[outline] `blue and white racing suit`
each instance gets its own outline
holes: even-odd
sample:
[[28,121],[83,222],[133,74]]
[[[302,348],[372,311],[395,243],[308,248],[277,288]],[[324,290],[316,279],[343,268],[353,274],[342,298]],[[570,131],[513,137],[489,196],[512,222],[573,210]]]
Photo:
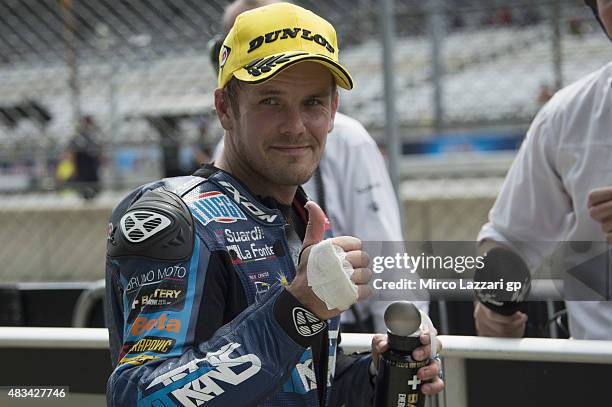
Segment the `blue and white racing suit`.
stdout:
[[[107,396],[109,406],[317,406],[371,406],[373,389],[368,371],[371,355],[344,355],[338,345],[339,317],[322,322],[284,288],[294,278],[306,217],[304,192],[299,188],[292,206],[278,209],[266,206],[230,175],[212,166],[205,166],[192,176],[165,179],[140,187],[123,200],[113,212],[108,230],[106,285],[106,316],[110,334],[111,356],[116,367],[108,381]],[[290,221],[299,216],[302,222]]]

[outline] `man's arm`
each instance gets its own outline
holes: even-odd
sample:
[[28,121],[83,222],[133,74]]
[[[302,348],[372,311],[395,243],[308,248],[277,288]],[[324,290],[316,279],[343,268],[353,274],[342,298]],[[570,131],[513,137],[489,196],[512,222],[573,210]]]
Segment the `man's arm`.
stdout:
[[[277,287],[266,300],[249,307],[236,318],[216,331],[209,340],[199,344],[185,343],[179,356],[165,357],[135,367],[125,363],[117,367],[109,380],[107,391],[108,402],[110,406],[138,405],[150,406],[161,405],[197,405],[202,402],[212,406],[243,405],[255,405],[274,393],[287,378],[289,373],[312,338],[301,337],[299,343],[284,330],[288,325],[281,322],[292,309],[301,308],[299,303],[282,288]],[[149,336],[154,332],[144,331],[142,337]]]
[[[204,242],[193,233],[190,213],[178,196],[162,191],[153,191],[142,196],[124,213],[113,215],[107,261],[107,301],[110,305],[108,317],[112,350],[117,366],[109,379],[107,390],[108,404],[112,406],[137,405],[198,405],[204,402],[208,405],[253,405],[267,398],[283,383],[303,352],[325,328],[325,321],[320,321],[320,327],[309,336],[298,330],[293,315],[298,312],[312,320],[318,319],[280,285],[271,289],[265,298],[236,315],[228,315],[229,304],[235,300],[228,277],[233,270],[223,267],[222,253],[210,251]],[[153,213],[171,221],[168,226],[142,241],[129,225],[148,213]]]
[[[501,190],[489,215],[489,222],[482,227],[478,237],[480,244],[479,250],[482,255],[494,247],[501,246],[518,253],[526,262],[529,269],[536,270],[543,258],[551,254],[557,242],[561,240],[569,219],[568,214],[572,213],[572,202],[564,187],[558,168],[559,131],[555,125],[557,119],[553,104],[548,104],[536,116],[507,175]],[[474,316],[477,330],[480,335],[491,336],[520,337],[524,333],[527,316],[519,312],[507,317],[496,313],[478,303],[475,307]]]

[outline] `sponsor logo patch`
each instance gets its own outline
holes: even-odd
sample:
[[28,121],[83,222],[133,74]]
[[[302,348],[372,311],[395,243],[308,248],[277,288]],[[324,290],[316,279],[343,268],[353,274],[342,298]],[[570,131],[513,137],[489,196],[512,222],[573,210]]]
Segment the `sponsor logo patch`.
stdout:
[[228,190],[231,194],[233,200],[237,203],[241,205],[245,208],[252,214],[259,219],[266,222],[271,223],[276,219],[278,215],[274,214],[269,214],[265,212],[260,208],[258,206],[247,200],[247,198],[242,195],[238,189],[228,182],[224,181],[220,181],[220,184]]
[[227,47],[228,46],[223,45],[221,51],[221,58],[219,66],[221,68],[223,68],[226,63],[229,56],[231,52],[231,48]]
[[167,314],[164,313],[157,317],[151,318],[143,316],[136,318],[130,329],[130,333],[134,336],[138,336],[151,331],[163,331],[175,333],[179,333],[181,329],[181,321],[178,319],[169,319]]
[[252,281],[259,281],[263,279],[266,279],[270,277],[270,273],[268,271],[264,271],[262,272],[253,272],[248,274],[249,279]]
[[138,356],[130,357],[125,357],[120,360],[119,364],[141,365],[151,360],[156,360],[161,358],[159,356],[149,355],[136,355]]
[[280,30],[276,30],[254,38],[249,43],[249,48],[246,53],[252,52],[264,44],[271,43],[280,40],[294,39],[300,34],[298,38],[302,40],[316,43],[331,53],[335,53],[335,49],[327,39],[322,34],[314,33],[307,29],[296,27],[288,27]]
[[311,312],[303,308],[299,307],[295,307],[292,312],[293,317],[293,321],[296,329],[301,335],[307,337],[315,335],[320,332],[326,327],[326,323],[318,318]]
[[265,58],[259,58],[255,59],[248,64],[243,67],[251,76],[257,77],[265,73],[269,72],[277,66],[286,64],[290,62],[295,58],[301,56],[306,55],[306,52],[293,52],[295,53],[282,54],[269,57]]
[[128,281],[125,296],[128,306],[127,322],[131,323],[141,314],[148,314],[156,312],[169,311],[178,311],[183,309],[186,297],[187,289],[187,271],[185,267],[181,266],[170,266],[134,275]]
[[255,288],[256,300],[260,299],[266,292],[268,292],[274,282],[270,276],[270,272],[266,271],[256,271],[254,272],[246,273],[249,279],[253,284]]
[[200,195],[197,200],[193,201],[188,204],[196,218],[206,225],[212,221],[222,223],[233,223],[239,220],[247,220],[246,216],[242,211],[231,199],[221,192],[217,191],[211,191]]
[[139,293],[132,302],[132,309],[139,307],[149,306],[164,307],[164,308],[172,305],[184,298],[184,290],[179,289],[157,288],[151,292],[145,293]]
[[260,281],[256,281],[255,284],[256,292],[257,296],[260,296],[266,293],[271,287],[269,283],[264,282]]
[[236,244],[232,245],[227,245],[226,248],[232,260],[232,264],[237,265],[237,264],[253,262],[272,259],[276,257],[273,246],[265,244],[259,247],[256,243],[252,243],[247,247]]
[[185,284],[172,284],[166,283],[161,286],[145,286],[140,289],[128,295],[128,299],[130,306],[128,318],[128,322],[132,322],[140,314],[146,314],[163,311],[178,311],[183,308],[186,295]]
[[158,213],[146,210],[135,210],[127,213],[121,218],[120,223],[121,229],[126,239],[132,243],[139,243],[153,236],[168,227],[173,222],[167,217]]
[[[203,359],[196,359],[189,362],[157,377],[150,383],[146,390],[161,386],[158,390],[147,396],[142,401],[148,405],[155,405],[157,399],[166,399],[170,394],[182,406],[194,406],[201,405],[224,393],[228,386],[238,386],[258,373],[261,368],[261,361],[256,354],[237,355],[233,358],[229,356],[242,344],[232,342],[221,347],[218,351],[207,353]],[[172,385],[177,382],[181,386]],[[171,389],[166,389],[169,385]]]
[[183,282],[187,274],[187,269],[183,266],[166,266],[168,267],[159,268],[140,273],[136,273],[129,278],[126,288],[126,292],[131,292],[143,286],[157,284],[163,281],[168,281]]
[[171,338],[160,337],[152,336],[147,336],[135,342],[130,342],[125,344],[124,347],[127,350],[126,355],[137,354],[147,352],[151,352],[161,354],[167,354],[172,348],[176,342],[176,340]]
[[256,242],[264,239],[265,237],[264,233],[261,227],[255,225],[252,229],[248,230],[242,230],[234,231],[227,228],[222,231],[218,230],[215,232],[223,235],[225,241],[229,243]]

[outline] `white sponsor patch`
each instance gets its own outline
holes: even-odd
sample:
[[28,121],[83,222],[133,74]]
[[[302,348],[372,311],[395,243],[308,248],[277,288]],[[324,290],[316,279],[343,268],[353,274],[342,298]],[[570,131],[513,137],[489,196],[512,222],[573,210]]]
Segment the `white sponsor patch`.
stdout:
[[295,307],[292,312],[293,316],[293,321],[297,331],[303,336],[307,337],[315,335],[323,330],[326,326],[325,322],[317,318],[314,314],[307,310],[303,308],[299,307]]
[[171,224],[171,220],[165,216],[155,212],[144,210],[135,210],[127,213],[121,218],[120,223],[121,229],[127,240],[133,243],[139,243],[153,236],[169,226]]
[[[170,392],[182,406],[198,406],[224,393],[224,389],[218,384],[221,382],[236,386],[250,378],[259,372],[261,368],[261,361],[255,354],[240,355],[230,359],[230,354],[242,344],[236,343],[230,343],[223,346],[216,352],[209,352],[203,359],[195,359],[188,363],[157,377],[149,384],[148,389],[160,384],[167,386],[182,379],[190,373],[194,372],[201,368],[200,362],[208,362],[212,368],[200,376],[181,387]],[[246,365],[250,365],[238,374],[231,368]]]
[[251,213],[259,219],[266,222],[271,223],[278,217],[274,214],[268,214],[261,209],[256,205],[247,200],[247,198],[240,194],[240,191],[230,183],[224,181],[220,181],[220,184],[224,187],[231,193],[232,197],[235,202],[241,204],[245,208]]

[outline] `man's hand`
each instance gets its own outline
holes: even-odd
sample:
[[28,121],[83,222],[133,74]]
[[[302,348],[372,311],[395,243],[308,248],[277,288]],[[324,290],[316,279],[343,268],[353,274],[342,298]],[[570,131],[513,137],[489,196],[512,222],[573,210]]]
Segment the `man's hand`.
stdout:
[[[421,387],[421,391],[426,395],[433,395],[442,391],[445,385],[443,380],[440,377],[441,366],[439,360],[432,360],[428,365],[421,368],[417,371],[417,376],[422,382],[426,382]],[[372,358],[377,371],[380,355],[389,349],[387,335],[375,334],[372,340]],[[423,333],[420,337],[421,344],[423,345],[414,350],[412,354],[412,358],[417,361],[421,361],[427,359],[431,353],[430,337],[427,333]],[[441,340],[437,339],[437,349],[439,353],[442,348]]]
[[591,190],[588,195],[587,204],[591,218],[600,223],[602,230],[605,235],[606,239],[609,243],[612,243],[612,186],[608,186]]
[[[338,315],[343,312],[336,308],[329,311],[323,301],[319,299],[308,285],[307,274],[307,265],[311,247],[324,239],[326,216],[320,207],[310,200],[305,206],[309,213],[309,219],[302,247],[302,252],[296,276],[287,289],[291,294],[307,308],[321,319],[325,320]],[[355,269],[350,280],[358,286],[358,302],[370,294],[371,289],[368,285],[373,273],[368,267],[370,261],[367,253],[361,250],[362,246],[361,240],[348,236],[331,238],[332,243],[342,248],[347,254],[346,258]]]
[[506,316],[499,314],[491,310],[479,302],[475,304],[474,314],[473,314],[478,335],[482,336],[497,337],[512,337],[519,338],[523,336],[526,327],[527,315],[519,311],[512,315]]

